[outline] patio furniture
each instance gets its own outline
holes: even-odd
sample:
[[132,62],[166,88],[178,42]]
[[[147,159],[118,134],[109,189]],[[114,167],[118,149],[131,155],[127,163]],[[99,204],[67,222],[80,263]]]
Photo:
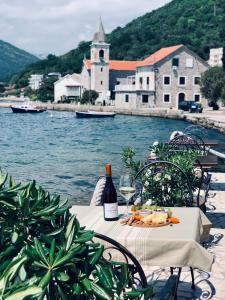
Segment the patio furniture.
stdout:
[[[202,217],[203,214],[199,208],[195,207],[174,207],[170,208],[175,216],[179,218],[180,223],[172,226],[167,226],[155,228],[143,228],[133,227],[126,225],[121,225],[119,221],[109,222],[104,221],[102,207],[96,206],[72,206],[71,213],[76,214],[82,226],[104,235],[115,240],[128,249],[134,255],[141,265],[143,269],[147,269],[152,266],[169,267],[175,267],[182,268],[186,266],[199,269],[207,272],[211,270],[213,259],[212,255],[205,250],[200,244],[203,235],[205,235],[205,225],[208,231],[209,222],[206,217]],[[122,214],[126,211],[126,207],[120,206],[119,213]]]
[[192,134],[193,135],[183,134],[178,134],[180,135],[176,135],[173,139],[168,142],[168,144],[170,147],[170,151],[184,151],[191,150],[196,151],[200,154],[198,155],[207,155],[208,151],[205,145],[204,141],[200,136]]
[[171,206],[193,206],[193,195],[192,191],[191,184],[187,175],[183,171],[180,167],[173,163],[168,161],[163,161],[154,161],[146,165],[137,173],[135,177],[138,185],[139,186],[141,202],[144,203],[148,201],[155,205],[164,206],[162,207]]
[[[105,235],[99,233],[95,233],[95,241],[98,241],[102,243],[103,241],[107,243],[107,246],[105,247],[103,256],[107,261],[111,261],[113,264],[113,269],[117,272],[121,272],[121,262],[123,262],[127,264],[132,276],[130,279],[130,285],[135,284],[142,287],[142,288],[146,288],[148,286],[146,277],[144,272],[140,264],[136,258],[135,258],[131,252],[118,242],[115,240]],[[118,258],[119,255],[119,260]]]
[[210,154],[206,155],[208,156],[199,156],[198,159],[199,163],[201,164],[203,168],[208,170],[209,169],[213,167],[219,166],[218,165],[218,157],[214,155]]

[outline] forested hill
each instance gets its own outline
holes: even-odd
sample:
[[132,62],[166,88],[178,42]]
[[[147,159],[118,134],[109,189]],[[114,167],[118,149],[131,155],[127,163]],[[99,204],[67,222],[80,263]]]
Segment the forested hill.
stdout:
[[0,80],[3,80],[8,77],[12,76],[12,74],[16,73],[22,70],[28,65],[29,65],[34,62],[38,61],[38,58],[31,54],[12,45],[8,43],[1,40],[0,41]]
[[[129,23],[123,28],[119,27],[112,31],[108,36],[108,41],[111,45],[110,50],[110,57],[113,59],[125,59],[130,60],[137,59],[141,59],[162,47],[178,44],[184,44],[197,53],[203,58],[208,59],[209,49],[213,47],[225,47],[225,32],[224,28],[225,20],[225,0],[173,0],[168,4],[158,9],[136,19]],[[64,55],[57,57],[50,55],[48,59],[44,60],[32,65],[23,72],[14,77],[14,81],[23,80],[29,73],[57,71],[64,73],[80,72],[84,55],[89,58],[90,42],[81,42],[77,48]]]

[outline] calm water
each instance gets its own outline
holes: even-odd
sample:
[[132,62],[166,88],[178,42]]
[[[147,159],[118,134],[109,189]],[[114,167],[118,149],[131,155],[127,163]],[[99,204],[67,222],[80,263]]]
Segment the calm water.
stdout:
[[[116,116],[115,119],[76,119],[75,113],[50,111],[42,114],[33,115],[31,114],[14,114],[8,109],[0,109],[0,126],[1,130],[0,141],[0,165],[2,169],[6,170],[17,179],[23,181],[34,179],[45,188],[51,192],[60,194],[69,197],[71,203],[88,203],[91,197],[96,181],[100,175],[104,175],[104,164],[107,162],[111,163],[114,177],[117,178],[122,170],[121,157],[120,155],[123,147],[130,146],[135,148],[139,154],[139,158],[144,159],[148,153],[148,146],[156,140],[166,141],[170,133],[175,130],[182,130],[190,124],[183,121],[170,120],[157,118],[126,116]],[[224,136],[214,131],[208,131],[208,137],[220,140],[220,150],[224,151],[225,140]]]

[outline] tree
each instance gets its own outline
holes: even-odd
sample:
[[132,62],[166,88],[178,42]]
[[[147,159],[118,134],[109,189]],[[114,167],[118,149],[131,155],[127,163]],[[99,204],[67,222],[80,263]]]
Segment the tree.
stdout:
[[218,107],[218,103],[217,105],[218,100],[220,100],[225,101],[224,93],[222,93],[225,81],[225,73],[223,69],[224,68],[217,67],[213,67],[205,72],[202,77],[201,80],[201,92],[203,96],[207,99],[208,99],[209,106],[213,107],[213,109],[217,109]]
[[83,93],[81,100],[81,103],[84,104],[86,103],[95,104],[95,100],[99,97],[99,93],[97,91],[93,90],[85,90]]
[[0,83],[0,93],[4,93],[5,92],[5,88],[4,84]]
[[42,82],[41,86],[37,92],[38,100],[43,101],[41,102],[54,101],[54,82],[58,80],[58,78],[53,76],[51,77],[44,78],[43,82]]

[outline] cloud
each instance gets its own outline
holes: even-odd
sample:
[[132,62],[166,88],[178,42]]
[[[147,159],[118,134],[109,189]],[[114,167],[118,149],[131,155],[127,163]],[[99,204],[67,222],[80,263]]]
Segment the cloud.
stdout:
[[76,47],[81,40],[91,40],[98,22],[99,16],[101,16],[107,33],[111,32],[116,26],[123,26],[133,19],[169,2],[170,0],[84,0],[0,0],[0,38],[32,53],[49,53],[62,54]]

